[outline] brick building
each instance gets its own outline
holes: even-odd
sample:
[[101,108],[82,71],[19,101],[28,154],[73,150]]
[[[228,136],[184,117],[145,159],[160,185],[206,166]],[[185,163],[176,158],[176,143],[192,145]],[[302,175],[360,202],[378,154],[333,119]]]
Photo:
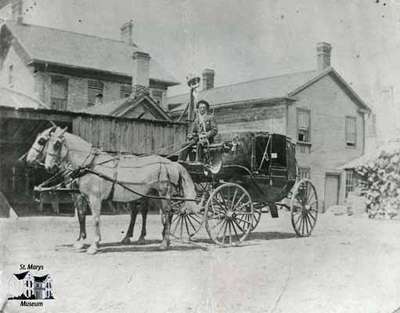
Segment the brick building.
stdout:
[[[199,92],[198,99],[205,99],[211,103],[219,126],[219,133],[228,133],[244,131],[267,131],[286,135],[298,141],[296,154],[300,177],[311,177],[315,185],[320,199],[326,207],[340,202],[345,198],[346,184],[353,183],[339,167],[345,163],[363,154],[365,149],[366,120],[370,109],[364,102],[330,64],[331,52],[331,45],[327,43],[318,43],[317,48],[317,66],[316,70],[288,74],[249,81],[226,86],[214,87],[214,71],[208,69],[203,72],[203,90]],[[179,116],[186,107],[189,98],[188,94],[168,97],[167,102],[172,115]]]
[[134,92],[137,77],[133,74],[135,67],[133,55],[138,52],[146,55],[147,60],[141,57],[139,61],[144,60],[145,68],[139,66],[139,70],[148,70],[146,86],[152,99],[151,106],[157,105],[161,106],[165,99],[167,88],[177,84],[175,78],[164,70],[160,64],[152,58],[133,42],[132,34],[133,22],[125,23],[121,28],[121,40],[110,39],[24,23],[22,19],[22,10],[23,1],[13,1],[12,11],[13,20],[6,21],[2,26],[0,32],[0,59],[1,63],[0,80],[0,85],[17,90],[36,97],[53,109],[75,111],[81,111],[100,103],[111,103],[126,98]]

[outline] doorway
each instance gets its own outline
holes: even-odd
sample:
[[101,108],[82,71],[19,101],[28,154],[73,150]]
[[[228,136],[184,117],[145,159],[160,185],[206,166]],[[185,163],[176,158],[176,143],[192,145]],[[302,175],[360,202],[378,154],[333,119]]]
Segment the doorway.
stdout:
[[339,196],[340,180],[340,176],[339,174],[335,174],[327,173],[325,179],[325,185],[324,204],[325,210],[331,206],[339,204]]

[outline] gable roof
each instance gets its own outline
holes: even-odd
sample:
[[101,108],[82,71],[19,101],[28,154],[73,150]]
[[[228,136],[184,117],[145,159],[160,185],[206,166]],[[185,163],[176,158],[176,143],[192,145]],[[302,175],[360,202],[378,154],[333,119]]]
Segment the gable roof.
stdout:
[[[131,65],[132,55],[135,50],[143,51],[136,45],[131,46],[122,41],[68,31],[52,28],[28,24],[22,24],[11,21],[7,21],[4,25],[11,33],[29,59],[30,63],[48,63],[68,67],[88,69],[108,72],[114,74],[131,77]],[[164,70],[160,64],[155,59],[150,58],[150,80],[160,81],[170,86],[179,84],[173,76]]]
[[[265,100],[279,98],[291,98],[326,75],[332,75],[336,77],[338,81],[342,84],[360,107],[369,111],[368,106],[362,100],[337,72],[331,66],[322,72],[310,71],[299,72],[264,78],[214,88],[200,91],[197,97],[199,99],[203,99],[209,102],[213,105],[218,105],[231,103],[233,104],[246,102],[261,99]],[[166,98],[167,102],[170,107],[172,106],[171,112],[179,112],[185,109],[185,107],[189,100],[189,93]]]
[[30,271],[25,271],[25,272],[14,274],[17,278],[19,280],[24,279],[25,277],[29,272]]
[[100,115],[106,115],[110,116],[123,117],[127,112],[136,107],[145,101],[150,107],[153,111],[157,112],[159,118],[167,121],[171,121],[171,118],[169,116],[158,104],[148,93],[141,93],[135,97],[129,97],[110,102],[97,105],[90,107],[83,108],[81,111],[86,113]]
[[39,100],[33,97],[18,91],[4,87],[0,87],[0,106],[12,107],[17,109],[22,108],[45,109],[50,109],[47,105],[43,103]]
[[42,276],[34,276],[35,283],[36,282],[43,282],[47,279],[48,275],[47,273],[46,275]]

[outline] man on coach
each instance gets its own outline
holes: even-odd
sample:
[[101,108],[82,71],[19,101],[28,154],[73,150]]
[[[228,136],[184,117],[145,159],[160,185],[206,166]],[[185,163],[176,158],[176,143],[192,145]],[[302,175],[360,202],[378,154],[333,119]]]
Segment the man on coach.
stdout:
[[188,137],[189,142],[185,144],[186,148],[182,150],[179,156],[179,160],[186,160],[188,154],[190,149],[197,143],[198,149],[203,148],[206,144],[210,144],[214,142],[214,138],[217,134],[218,130],[216,121],[214,117],[210,112],[210,104],[204,100],[200,100],[197,104],[198,111],[192,125],[191,131]]

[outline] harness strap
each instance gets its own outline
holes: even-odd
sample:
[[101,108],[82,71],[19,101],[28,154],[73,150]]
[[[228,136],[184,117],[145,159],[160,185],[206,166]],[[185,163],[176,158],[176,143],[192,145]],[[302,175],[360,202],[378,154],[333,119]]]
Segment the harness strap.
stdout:
[[118,166],[120,162],[120,158],[119,156],[112,159],[113,162],[114,160],[114,171],[112,181],[112,185],[108,199],[111,200],[114,198],[115,186],[117,182],[118,178]]

